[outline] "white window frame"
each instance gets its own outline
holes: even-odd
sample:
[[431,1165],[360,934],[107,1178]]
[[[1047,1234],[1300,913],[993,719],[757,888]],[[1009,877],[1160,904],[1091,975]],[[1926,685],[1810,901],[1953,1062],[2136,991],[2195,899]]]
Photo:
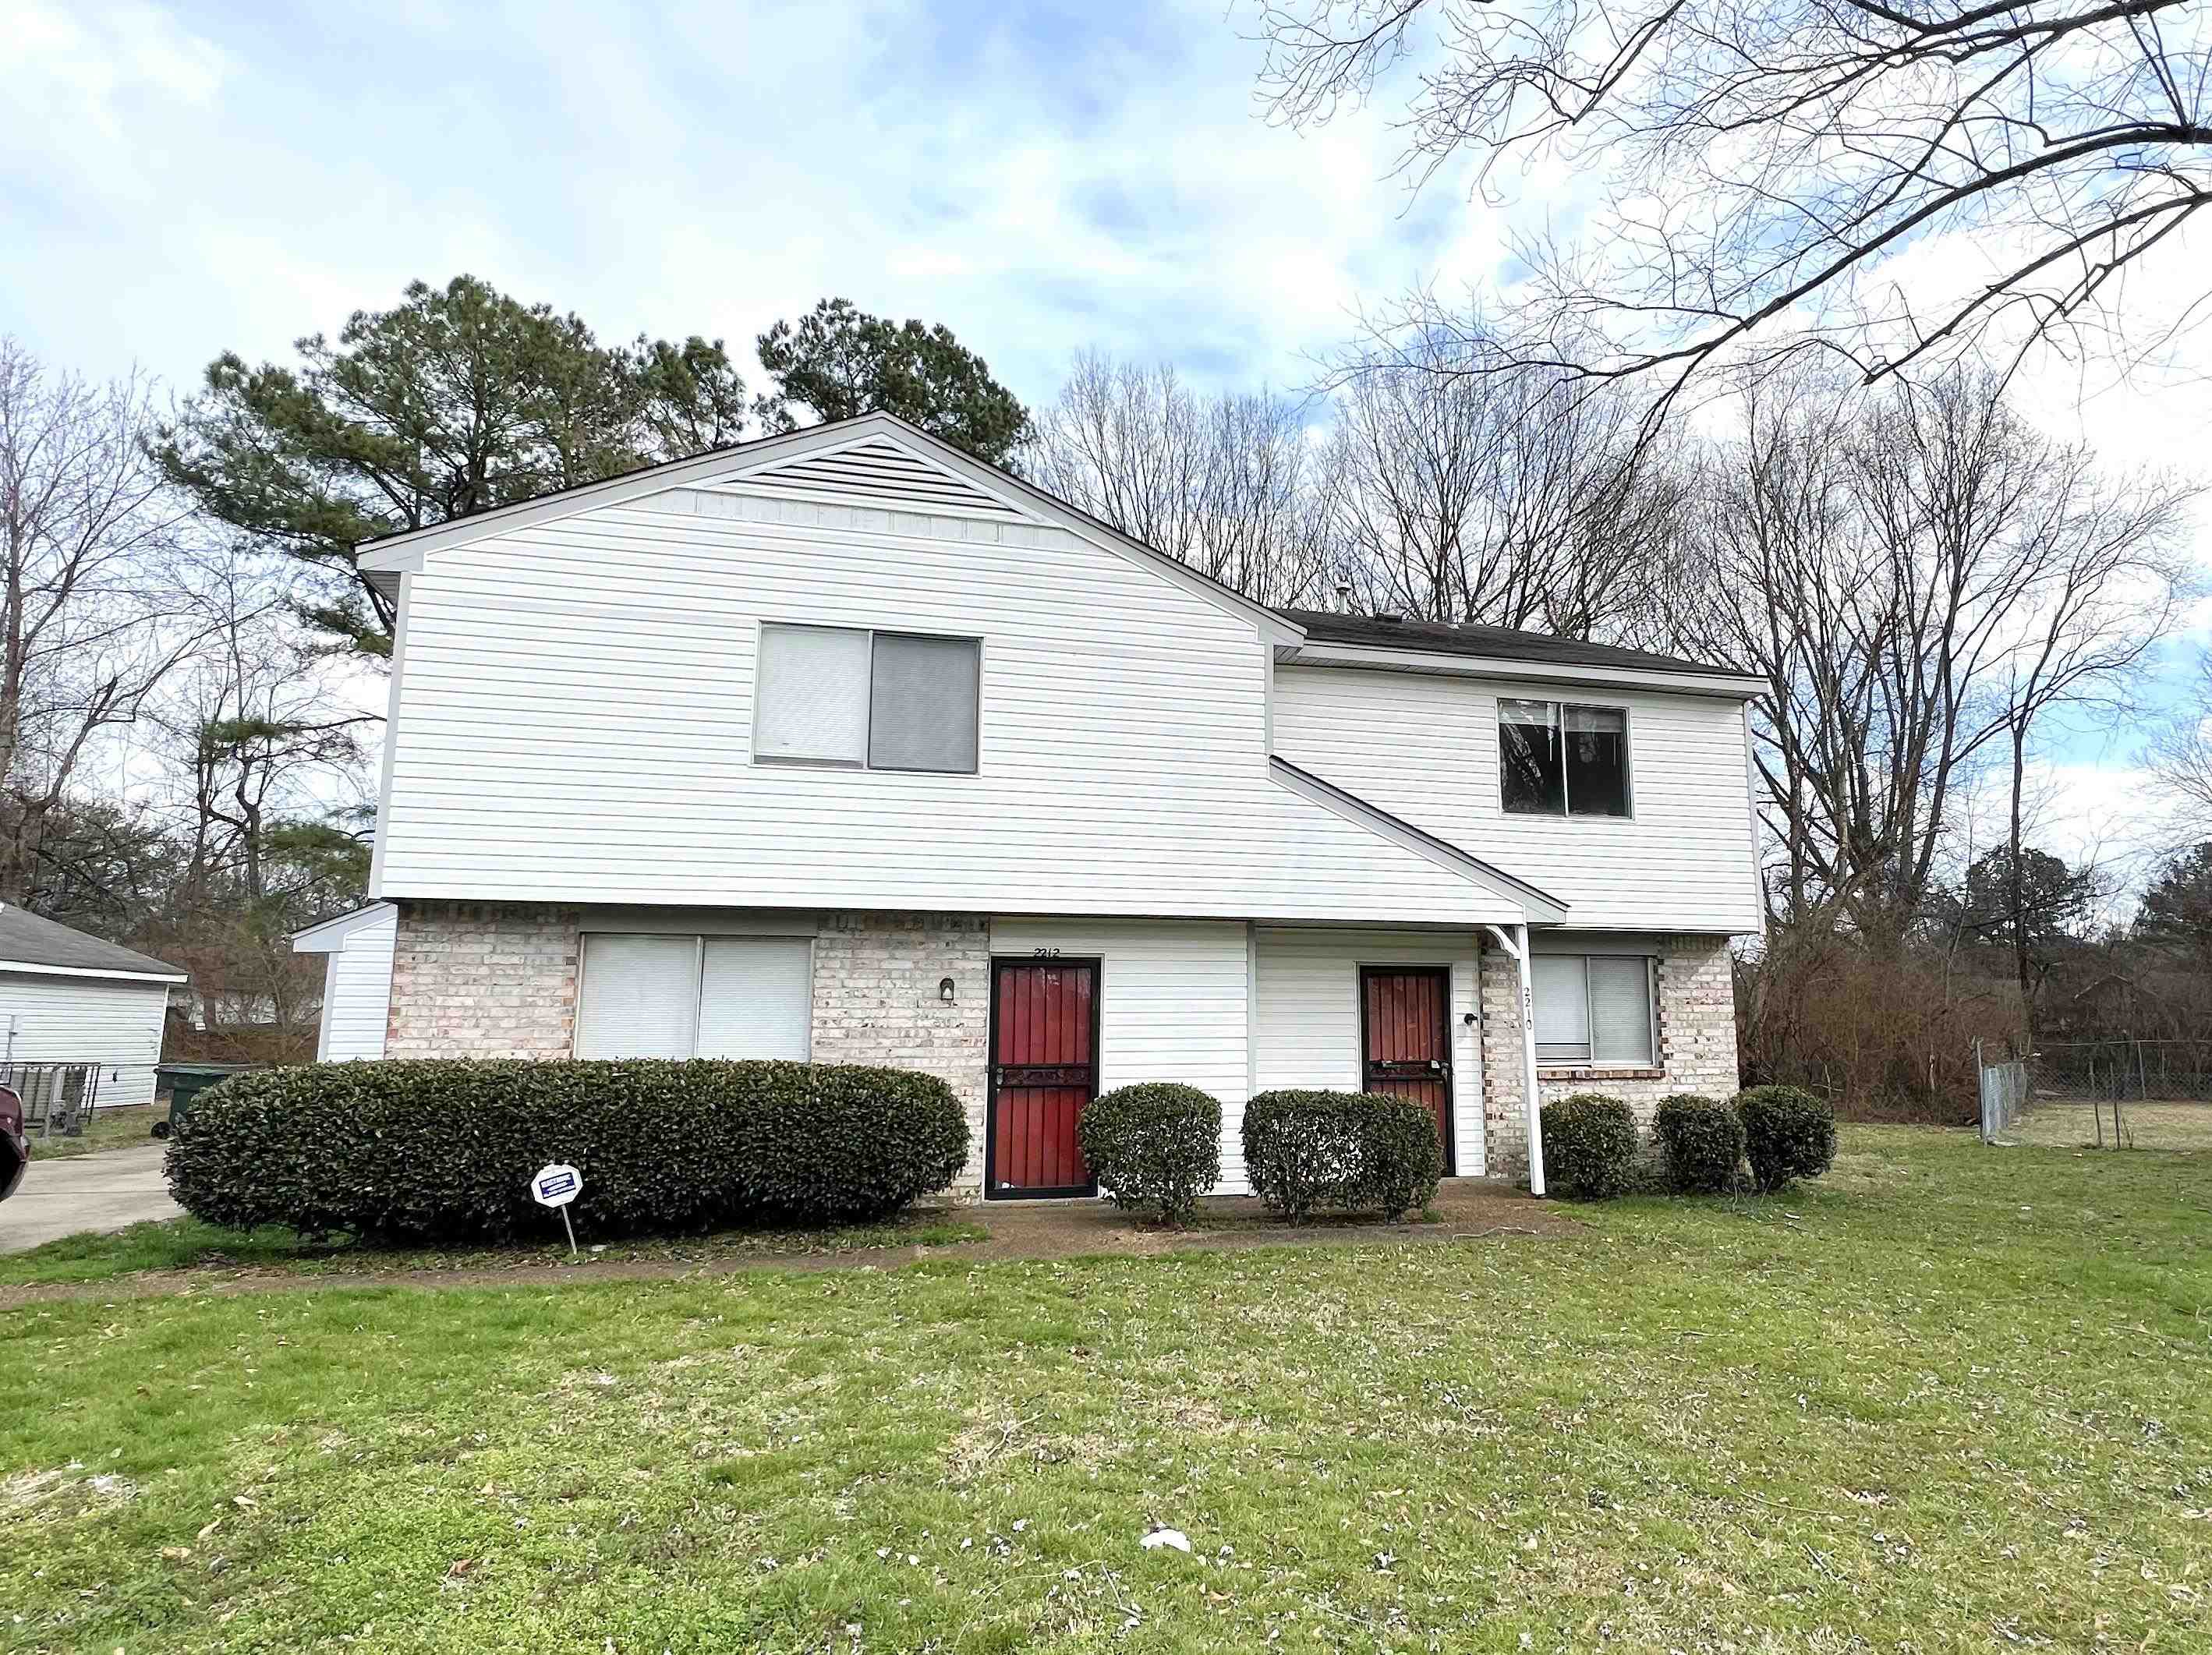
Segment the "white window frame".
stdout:
[[814,936],[776,931],[723,931],[699,933],[664,930],[586,927],[579,934],[574,1014],[572,1017],[571,1058],[580,1058],[590,937],[596,936],[652,936],[687,937],[693,944],[691,1041],[692,1052],[684,1061],[696,1059],[705,986],[705,949],[709,940],[750,940],[804,942],[808,948],[807,1052],[799,1061],[811,1061],[811,1034],[814,1007],[813,980],[818,949]]
[[[1662,1067],[1659,1041],[1656,961],[1653,955],[1601,952],[1539,955],[1538,958],[1570,958],[1582,961],[1585,1028],[1593,1037],[1584,1043],[1589,1054],[1580,1058],[1543,1055],[1540,1046],[1537,1060],[1539,1069],[1660,1070]],[[1597,960],[1630,960],[1644,967],[1648,1055],[1641,1059],[1606,1058],[1596,1056],[1594,1035],[1596,1025],[1595,1006],[1591,997],[1589,962]]]
[[[1492,726],[1496,744],[1500,815],[1528,818],[1601,822],[1615,822],[1633,820],[1637,813],[1633,770],[1635,710],[1629,706],[1584,701],[1569,701],[1542,696],[1499,694],[1495,700]],[[1534,702],[1553,707],[1562,741],[1562,808],[1557,812],[1513,809],[1507,805],[1503,793],[1506,768],[1503,754],[1504,719],[1502,703],[1508,700]],[[1574,813],[1565,761],[1565,713],[1571,708],[1620,714],[1623,719],[1622,739],[1625,812],[1620,815]]]
[[[930,776],[965,776],[983,773],[983,732],[981,714],[986,661],[985,640],[979,634],[933,632],[910,627],[853,626],[828,622],[763,619],[756,624],[751,713],[750,761],[756,765]],[[872,743],[872,676],[876,640],[878,635],[969,644],[975,646],[977,669],[975,701],[971,712],[975,731],[975,763],[965,770],[873,765],[867,756]],[[855,761],[761,753],[758,749],[763,639],[771,629],[846,633],[863,636],[867,641],[869,678],[863,693],[862,757]]]

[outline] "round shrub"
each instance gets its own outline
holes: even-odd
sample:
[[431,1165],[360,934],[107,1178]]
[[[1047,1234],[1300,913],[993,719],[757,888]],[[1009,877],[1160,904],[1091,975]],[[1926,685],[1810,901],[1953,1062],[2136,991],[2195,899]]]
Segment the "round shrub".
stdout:
[[1639,1140],[1635,1116],[1625,1101],[1601,1094],[1583,1094],[1542,1106],[1540,1118],[1544,1164],[1548,1185],[1563,1196],[1608,1199],[1626,1193],[1633,1183]]
[[1719,1194],[1735,1189],[1746,1145],[1744,1127],[1736,1112],[1725,1103],[1696,1094],[1674,1094],[1661,1101],[1654,1121],[1655,1133],[1665,1158],[1671,1188],[1682,1193]]
[[1171,1082],[1150,1082],[1118,1088],[1090,1101],[1078,1120],[1078,1139],[1084,1157],[1102,1185],[1122,1210],[1149,1209],[1167,1222],[1179,1222],[1191,1215],[1200,1197],[1218,1182],[1222,1109],[1218,1101],[1198,1088]]
[[1754,1187],[1763,1193],[1773,1193],[1800,1179],[1818,1177],[1832,1166],[1837,1148],[1833,1111],[1825,1100],[1797,1087],[1763,1086],[1740,1092],[1735,1100],[1741,1121]]
[[1427,1205],[1443,1173],[1443,1161],[1434,1118],[1424,1106],[1395,1095],[1310,1089],[1285,1089],[1258,1094],[1245,1105],[1242,1133],[1245,1162],[1255,1194],[1291,1223],[1303,1223],[1322,1208],[1379,1211],[1388,1218]]
[[572,1214],[580,1231],[599,1237],[763,1221],[830,1224],[880,1216],[951,1182],[967,1161],[969,1131],[957,1099],[940,1079],[886,1068],[760,1061],[388,1060],[305,1065],[234,1076],[202,1094],[172,1137],[166,1162],[173,1194],[196,1217],[226,1226],[284,1225],[302,1232],[428,1244],[544,1237],[559,1224],[530,1197],[526,1179],[547,1162],[568,1161],[585,1174]]

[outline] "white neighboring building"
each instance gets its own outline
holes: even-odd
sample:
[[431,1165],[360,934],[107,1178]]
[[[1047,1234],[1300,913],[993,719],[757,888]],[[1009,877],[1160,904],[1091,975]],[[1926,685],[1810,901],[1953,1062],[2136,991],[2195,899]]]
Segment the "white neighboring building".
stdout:
[[398,612],[371,896],[382,912],[357,1002],[333,964],[329,1056],[775,1058],[891,1064],[941,1076],[969,1110],[975,1152],[956,1189],[995,1198],[1078,1195],[1094,1187],[1073,1129],[1091,1095],[1135,1081],[1188,1081],[1224,1104],[1223,1189],[1242,1190],[1241,1114],[1254,1092],[1287,1086],[1361,1087],[1415,1098],[1433,1112],[1449,1172],[1542,1179],[1529,1126],[1539,1099],[1603,1089],[1649,1114],[1668,1092],[1729,1093],[1737,1082],[1729,939],[1761,924],[1745,707],[1763,681],[1705,664],[1520,632],[1265,609],[1037,489],[887,415],[872,414],[671,464],[375,543],[359,564]]
[[101,1107],[151,1104],[155,1100],[155,1068],[160,1058],[170,989],[187,981],[187,974],[164,962],[33,914],[15,904],[0,905],[0,1060],[9,1070],[19,1065],[82,1064],[100,1066],[96,1102]]
[[295,952],[326,955],[326,967],[316,1057],[319,1062],[381,1058],[384,1054],[397,912],[392,905],[378,902],[294,934]]

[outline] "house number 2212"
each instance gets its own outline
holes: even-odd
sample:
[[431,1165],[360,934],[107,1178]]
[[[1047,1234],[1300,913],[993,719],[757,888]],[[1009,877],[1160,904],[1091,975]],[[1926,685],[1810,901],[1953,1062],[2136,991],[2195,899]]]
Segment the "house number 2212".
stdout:
[[1034,958],[1056,958],[1060,957],[1062,951],[1060,948],[1037,948],[1033,950]]

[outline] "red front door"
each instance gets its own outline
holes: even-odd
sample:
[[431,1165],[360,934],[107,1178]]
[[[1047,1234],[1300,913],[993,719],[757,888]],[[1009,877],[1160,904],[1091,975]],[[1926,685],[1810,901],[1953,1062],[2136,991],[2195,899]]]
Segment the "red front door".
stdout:
[[1452,1169],[1451,1101],[1451,1046],[1449,1018],[1449,975],[1448,967],[1367,967],[1361,968],[1364,1090],[1406,1096],[1423,1104],[1434,1115],[1447,1173]]
[[1095,1182],[1077,1144],[1076,1124],[1082,1109],[1096,1094],[1099,967],[1097,961],[999,960],[994,965],[987,1196],[997,1198],[1094,1194]]

